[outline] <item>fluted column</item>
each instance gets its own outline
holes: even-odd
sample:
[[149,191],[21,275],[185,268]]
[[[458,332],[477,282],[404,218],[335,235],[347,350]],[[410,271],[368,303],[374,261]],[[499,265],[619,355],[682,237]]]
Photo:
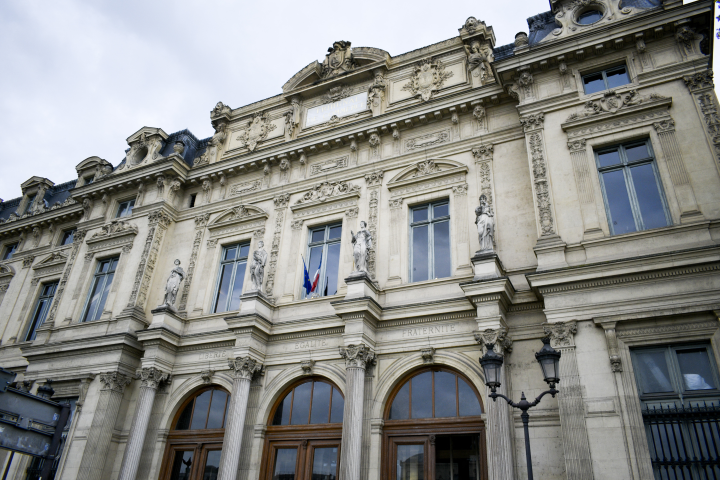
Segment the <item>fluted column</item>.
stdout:
[[689,176],[686,170],[679,145],[677,141],[675,130],[675,124],[674,119],[670,118],[653,124],[658,136],[662,150],[664,154],[670,175],[681,212],[681,222],[690,221],[698,221],[704,218],[698,207],[694,192],[690,183]]
[[[514,449],[512,430],[512,420],[511,409],[506,402],[500,399],[496,401],[488,401],[486,405],[487,413],[487,432],[486,436],[489,480],[515,480],[513,455]],[[482,347],[483,355],[487,352],[487,344],[493,344],[495,352],[502,356],[512,351],[512,339],[507,336],[507,329],[503,327],[495,329],[488,329],[483,332],[475,334],[475,339]],[[509,377],[506,372],[506,363],[504,362],[500,374],[501,386],[497,388],[497,393],[510,396],[508,381]],[[491,392],[487,387],[486,396]]]
[[400,255],[402,233],[404,226],[403,203],[403,198],[390,198],[389,205],[391,216],[391,234],[389,240],[389,274],[387,284],[389,286],[402,284],[401,271],[401,253]]
[[144,442],[155,398],[159,385],[169,379],[169,374],[161,371],[153,367],[148,368],[143,368],[140,374],[141,385],[134,417],[123,458],[119,475],[118,480],[135,480],[144,446]]
[[580,202],[580,206],[584,227],[584,238],[596,238],[604,236],[600,223],[596,205],[591,175],[595,173],[595,168],[591,173],[587,152],[586,139],[582,138],[577,138],[568,141],[568,147],[570,151],[573,170]]
[[590,480],[594,478],[582,394],[575,349],[574,335],[577,331],[577,321],[544,324],[545,333],[550,336],[552,347],[556,349],[562,353],[559,368],[559,374],[561,381],[558,401],[567,480]]
[[341,446],[340,473],[339,480],[360,480],[361,476],[362,438],[364,399],[365,374],[367,366],[374,363],[376,357],[369,347],[363,344],[340,347],[340,355],[346,360],[346,380],[347,384],[343,420],[343,426]]
[[239,464],[243,433],[250,389],[250,384],[253,377],[262,368],[262,364],[249,357],[230,359],[228,363],[234,376],[233,385],[225,428],[225,432],[217,480],[235,480]]
[[77,478],[79,480],[101,480],[105,464],[112,437],[112,433],[116,422],[125,388],[132,381],[129,376],[116,372],[110,372],[99,375],[99,380],[103,384],[88,435]]

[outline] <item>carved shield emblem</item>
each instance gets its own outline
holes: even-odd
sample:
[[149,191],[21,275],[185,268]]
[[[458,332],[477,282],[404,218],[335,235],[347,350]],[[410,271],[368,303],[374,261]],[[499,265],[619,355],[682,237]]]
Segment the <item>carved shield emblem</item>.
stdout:
[[250,151],[254,151],[258,143],[266,138],[269,132],[276,128],[275,124],[267,122],[267,119],[261,114],[257,114],[250,123],[244,133],[237,138],[241,141],[248,147]]
[[415,67],[415,71],[413,76],[409,82],[403,86],[402,90],[410,91],[414,95],[419,95],[423,101],[428,101],[432,96],[433,92],[441,88],[446,80],[452,76],[454,72],[446,72],[443,65],[439,60],[433,64],[429,59],[425,59],[420,64]]
[[329,64],[331,68],[336,69],[340,67],[343,63],[345,59],[345,50],[336,50],[329,55]]

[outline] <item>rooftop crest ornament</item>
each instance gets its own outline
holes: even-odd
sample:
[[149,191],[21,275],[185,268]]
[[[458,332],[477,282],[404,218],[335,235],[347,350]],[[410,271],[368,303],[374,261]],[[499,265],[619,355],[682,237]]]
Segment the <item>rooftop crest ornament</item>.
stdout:
[[430,59],[424,59],[415,68],[414,73],[410,81],[402,87],[402,90],[409,91],[415,96],[420,96],[423,101],[428,101],[432,96],[434,91],[439,90],[443,85],[445,81],[455,74],[452,72],[446,72],[444,66],[440,60],[433,63]]
[[344,73],[348,72],[354,69],[357,65],[352,54],[351,47],[351,42],[347,41],[335,41],[332,47],[328,48],[328,53],[322,65],[322,78],[327,78]]

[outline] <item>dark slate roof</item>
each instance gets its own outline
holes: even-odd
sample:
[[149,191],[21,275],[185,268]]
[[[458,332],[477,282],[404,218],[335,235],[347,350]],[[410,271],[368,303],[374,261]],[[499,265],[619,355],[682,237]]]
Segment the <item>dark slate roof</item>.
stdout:
[[203,153],[206,148],[208,142],[211,137],[199,141],[196,136],[190,131],[185,129],[180,131],[170,134],[161,151],[161,155],[167,156],[173,153],[173,149],[174,143],[178,140],[182,140],[185,145],[185,150],[183,154],[183,158],[190,168],[192,167],[194,159]]
[[551,11],[547,11],[528,18],[527,21],[529,28],[528,42],[530,46],[537,44],[553,31],[555,29],[559,27],[555,22],[555,16]]
[[47,208],[51,207],[58,202],[63,203],[70,195],[70,190],[74,188],[77,182],[77,179],[64,183],[56,185],[47,190],[44,199]]
[[623,0],[621,8],[628,7],[642,8],[644,9],[649,8],[653,8],[658,7],[662,5],[662,0]]
[[515,44],[511,43],[506,45],[500,46],[493,49],[494,60],[497,61],[513,56],[514,52]]
[[0,203],[0,219],[5,220],[9,217],[11,213],[15,212],[20,203],[22,196],[14,199],[8,200]]

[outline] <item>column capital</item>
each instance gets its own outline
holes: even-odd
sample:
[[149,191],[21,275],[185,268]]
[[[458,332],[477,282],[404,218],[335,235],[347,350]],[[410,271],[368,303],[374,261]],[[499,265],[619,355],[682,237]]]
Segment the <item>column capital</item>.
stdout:
[[361,343],[356,345],[348,345],[344,347],[339,347],[339,352],[346,362],[346,368],[357,368],[366,369],[367,366],[372,365],[376,362],[376,354],[366,345]]
[[142,368],[138,376],[141,381],[141,387],[144,387],[153,389],[157,389],[161,383],[170,381],[170,375],[154,367],[147,368]]
[[577,321],[568,321],[570,322],[547,323],[543,325],[543,329],[546,335],[550,337],[552,348],[575,347],[574,336],[577,332]]
[[544,124],[544,111],[536,114],[529,114],[520,118],[520,122],[523,128],[525,133],[527,133],[539,129],[543,128]]
[[487,351],[487,344],[494,344],[494,351],[500,355],[504,356],[507,353],[511,353],[513,341],[511,337],[508,336],[508,329],[504,327],[502,327],[495,329],[487,329],[481,332],[475,332],[474,335],[476,342],[481,345],[483,356]]
[[654,128],[656,129],[657,133],[661,133],[674,132],[675,130],[675,121],[671,118],[662,121],[653,123]]
[[569,149],[571,153],[584,152],[586,151],[586,138],[575,139],[569,140],[567,144]]
[[233,372],[235,377],[243,379],[252,380],[253,376],[262,369],[262,363],[248,356],[228,360],[228,365]]
[[491,161],[493,158],[494,148],[494,144],[484,145],[486,144],[481,144],[472,148],[471,151],[475,159],[475,162],[478,163],[487,161]]
[[688,75],[683,77],[685,83],[687,88],[692,92],[703,89],[710,88],[710,89],[714,88],[713,77],[713,71],[709,69],[702,72],[699,72],[692,75]]
[[103,385],[102,390],[109,390],[117,392],[123,394],[125,387],[131,383],[132,379],[130,376],[117,372],[108,372],[100,374],[99,379]]

